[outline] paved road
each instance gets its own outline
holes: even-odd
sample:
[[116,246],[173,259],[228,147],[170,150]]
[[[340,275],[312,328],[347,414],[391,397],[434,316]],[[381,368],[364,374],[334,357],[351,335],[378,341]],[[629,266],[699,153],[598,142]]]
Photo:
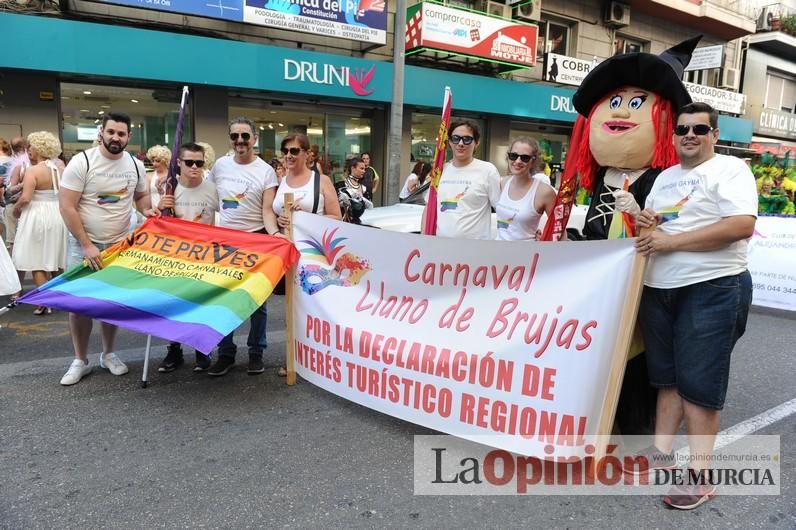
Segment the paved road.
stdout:
[[[421,497],[412,494],[413,436],[431,431],[369,410],[329,394],[305,382],[288,388],[275,372],[285,352],[281,300],[275,299],[270,305],[271,345],[265,360],[272,369],[260,376],[246,376],[244,364],[224,378],[213,379],[184,368],[170,375],[153,374],[151,387],[142,390],[137,383],[142,367],[143,337],[122,331],[118,349],[131,368],[131,374],[119,378],[98,370],[75,387],[63,388],[57,383],[69,362],[69,339],[63,314],[35,318],[26,306],[0,318],[0,491],[0,528],[196,528],[299,527],[557,528],[676,527],[718,528],[796,528],[796,415],[764,428],[763,433],[781,435],[783,460],[782,495],[774,497],[720,497],[693,512],[677,512],[664,508],[658,497]],[[796,397],[793,381],[796,315],[755,310],[734,356],[727,408],[722,418],[722,429]],[[159,362],[164,350],[158,346],[153,354]]]

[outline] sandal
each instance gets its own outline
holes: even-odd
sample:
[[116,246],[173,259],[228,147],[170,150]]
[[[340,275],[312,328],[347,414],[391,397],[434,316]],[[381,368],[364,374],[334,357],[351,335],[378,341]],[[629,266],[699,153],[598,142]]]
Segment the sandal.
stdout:
[[279,367],[277,371],[277,375],[280,377],[286,377],[287,375],[287,371],[285,367]]
[[37,306],[35,310],[34,308],[33,314],[37,316],[39,316],[44,315],[47,310],[47,308],[43,306]]

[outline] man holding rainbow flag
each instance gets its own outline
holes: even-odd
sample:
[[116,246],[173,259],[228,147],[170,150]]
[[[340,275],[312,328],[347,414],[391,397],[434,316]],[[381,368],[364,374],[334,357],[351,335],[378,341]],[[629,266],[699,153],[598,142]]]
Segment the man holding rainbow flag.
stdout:
[[[85,261],[92,270],[103,268],[102,250],[114,246],[128,233],[132,203],[146,217],[156,216],[160,212],[151,206],[143,164],[125,150],[131,138],[131,118],[125,114],[110,112],[103,116],[99,145],[73,157],[63,174],[59,196],[60,209],[69,232],[66,269]],[[88,344],[92,328],[92,318],[70,311],[69,320],[75,356],[70,368],[60,381],[62,385],[75,385],[92,370],[88,360]],[[103,349],[99,364],[115,375],[123,375],[129,370],[113,351],[117,327],[109,322],[102,322],[102,339]]]

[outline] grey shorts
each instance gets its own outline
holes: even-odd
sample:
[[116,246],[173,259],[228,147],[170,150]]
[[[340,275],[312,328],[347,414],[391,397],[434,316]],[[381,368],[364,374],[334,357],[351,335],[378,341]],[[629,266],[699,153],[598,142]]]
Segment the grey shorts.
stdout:
[[[70,232],[67,238],[66,259],[65,270],[69,270],[76,265],[83,263],[84,257],[82,246]],[[106,244],[95,242],[91,242],[101,251],[102,251],[116,244],[115,242]]]

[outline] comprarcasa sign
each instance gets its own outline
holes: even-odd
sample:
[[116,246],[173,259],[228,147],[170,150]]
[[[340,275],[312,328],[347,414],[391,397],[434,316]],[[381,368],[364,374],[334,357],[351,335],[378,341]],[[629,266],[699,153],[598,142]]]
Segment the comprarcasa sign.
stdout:
[[427,2],[422,2],[408,8],[407,13],[406,38],[406,52],[416,52],[426,50],[438,50],[472,57],[491,62],[523,67],[530,67],[535,64],[536,56],[538,28],[534,25],[526,24],[478,12],[460,9]]

